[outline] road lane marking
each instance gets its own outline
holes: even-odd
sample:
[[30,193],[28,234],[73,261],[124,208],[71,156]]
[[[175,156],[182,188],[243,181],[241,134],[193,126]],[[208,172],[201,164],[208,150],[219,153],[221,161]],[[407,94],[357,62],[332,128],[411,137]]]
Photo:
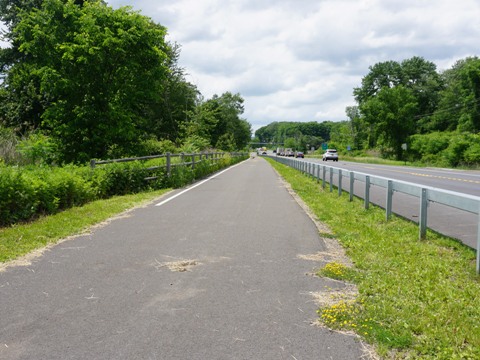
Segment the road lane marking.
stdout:
[[412,172],[396,170],[390,170],[393,172],[408,174],[410,175],[423,177],[434,178],[445,180],[448,180],[462,182],[467,182],[476,184],[480,184],[480,181],[474,180],[465,179],[452,177],[437,175],[426,174],[417,172]]
[[[464,182],[476,184],[480,184],[480,181],[460,178],[455,177],[438,175],[434,175],[417,172],[400,170],[388,169],[388,171],[415,176],[420,177],[434,178],[438,179],[454,181],[460,182]],[[379,170],[378,168],[366,166],[362,166],[363,168],[371,170]]]
[[229,170],[234,168],[239,165],[243,163],[244,162],[237,164],[230,167],[206,179],[182,191],[163,201],[155,205],[156,206],[161,206],[176,198],[193,189],[205,183],[206,182],[215,178]]

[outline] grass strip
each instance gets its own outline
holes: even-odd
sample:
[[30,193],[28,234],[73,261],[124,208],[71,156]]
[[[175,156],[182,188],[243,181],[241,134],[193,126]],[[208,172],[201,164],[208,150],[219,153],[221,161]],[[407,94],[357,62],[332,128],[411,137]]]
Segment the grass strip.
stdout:
[[475,251],[457,241],[429,231],[426,240],[418,241],[418,225],[395,216],[386,222],[384,210],[374,206],[367,210],[363,209],[363,202],[359,199],[349,202],[347,193],[339,197],[337,192],[329,192],[328,187],[324,190],[316,180],[284,165],[268,160],[310,208],[318,219],[329,226],[335,237],[345,249],[354,266],[347,269],[341,264],[328,263],[317,274],[355,283],[360,293],[354,301],[341,301],[333,305],[320,308],[318,312],[320,321],[332,329],[353,331],[375,347],[379,356],[388,359],[480,359],[480,279],[475,272]]
[[55,243],[64,238],[84,232],[92,226],[100,223],[129,209],[149,202],[169,191],[170,189],[159,190],[115,197],[103,200],[99,200],[92,202],[80,207],[75,207],[53,215],[42,217],[33,222],[26,224],[18,224],[11,227],[0,229],[0,263],[16,259],[33,251]]

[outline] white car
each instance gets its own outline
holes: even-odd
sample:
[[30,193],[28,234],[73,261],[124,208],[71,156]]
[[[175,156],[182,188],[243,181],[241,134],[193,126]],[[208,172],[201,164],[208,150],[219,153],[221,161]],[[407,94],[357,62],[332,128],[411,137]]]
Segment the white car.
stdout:
[[327,149],[325,153],[323,155],[322,160],[325,161],[331,160],[336,161],[338,161],[338,154],[336,149]]

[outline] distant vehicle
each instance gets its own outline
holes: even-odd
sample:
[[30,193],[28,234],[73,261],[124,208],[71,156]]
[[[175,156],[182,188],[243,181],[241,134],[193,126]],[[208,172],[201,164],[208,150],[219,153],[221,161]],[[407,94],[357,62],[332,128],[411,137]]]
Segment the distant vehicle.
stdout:
[[296,152],[295,157],[298,158],[304,158],[304,153],[302,152]]
[[336,149],[327,149],[325,153],[323,155],[322,160],[325,161],[331,160],[336,161],[338,161],[338,154]]
[[285,148],[285,156],[290,157],[294,157],[295,154],[294,153],[292,149],[291,148],[287,148],[286,150]]

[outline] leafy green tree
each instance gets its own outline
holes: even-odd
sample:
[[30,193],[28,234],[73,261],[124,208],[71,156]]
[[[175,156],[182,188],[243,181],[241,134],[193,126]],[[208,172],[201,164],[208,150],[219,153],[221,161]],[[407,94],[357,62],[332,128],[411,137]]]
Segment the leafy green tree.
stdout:
[[381,62],[369,67],[369,72],[366,76],[362,78],[362,83],[360,87],[354,89],[354,96],[359,105],[360,105],[378,95],[381,90],[385,88],[392,88],[402,84],[402,71],[401,66],[398,62],[392,61],[387,61],[385,62]]
[[[439,91],[443,88],[444,84],[442,79],[436,71],[436,65],[420,57],[413,57],[400,62],[390,61],[378,63],[371,67],[369,72],[362,80],[362,85],[354,90],[354,96],[361,110],[365,103],[378,96],[383,89],[391,89],[400,86],[410,90],[415,99],[417,105],[413,120],[415,125],[412,129],[412,133],[421,133],[429,130],[430,117],[438,106],[439,98]],[[370,129],[369,147],[375,144],[373,131],[375,130],[373,126]],[[374,125],[370,120],[370,125]]]
[[394,156],[398,159],[402,159],[402,149],[401,145],[406,142],[408,138],[414,131],[414,116],[417,110],[417,104],[416,99],[411,90],[400,85],[392,88],[386,87],[379,91],[377,96],[373,97],[361,105],[361,111],[364,115],[367,123],[375,125],[375,135],[378,140],[379,144],[384,146],[385,153],[392,151]]
[[185,76],[185,70],[178,65],[180,53],[180,45],[174,44],[171,48],[167,48],[168,58],[168,71],[160,89],[158,90],[157,99],[151,106],[151,113],[146,115],[148,121],[144,130],[148,133],[153,133],[159,139],[167,139],[175,141],[189,135],[185,133],[190,114],[195,113],[198,104],[201,104],[201,96],[196,86],[186,81]]
[[294,138],[286,138],[284,142],[284,147],[287,148],[296,149],[298,145],[297,140]]
[[416,56],[401,62],[402,81],[402,85],[411,90],[416,99],[418,106],[415,118],[417,128],[416,129],[417,132],[425,132],[428,128],[431,116],[438,106],[439,98],[439,92],[444,88],[444,84],[443,80],[436,70],[435,64],[420,57]]
[[440,99],[438,107],[433,117],[431,130],[447,131],[458,130],[463,131],[476,132],[480,131],[480,59],[477,57],[470,57],[465,59],[457,61],[451,69],[447,70],[442,74],[445,84],[445,88],[439,92]]
[[[14,64],[9,70],[4,87],[8,87],[10,104],[16,101],[16,94],[23,96],[25,88],[30,88],[43,109],[36,109],[41,116],[41,127],[48,130],[57,141],[65,161],[85,161],[92,157],[104,157],[133,153],[146,126],[151,104],[156,102],[158,94],[162,89],[168,70],[169,45],[165,41],[166,29],[128,8],[112,9],[100,1],[87,1],[81,6],[74,1],[44,0],[41,8],[22,13],[14,31],[19,50],[23,55],[22,61]],[[37,125],[38,118],[32,119],[19,112],[17,117],[10,115],[12,120]]]
[[364,121],[361,116],[359,106],[350,106],[346,108],[346,114],[349,119],[349,127],[350,135],[349,144],[352,149],[358,150],[362,150],[366,142],[368,136],[367,131],[367,127]]
[[[211,127],[209,134],[210,136],[210,143],[215,147],[219,142],[220,138],[222,138],[221,144],[225,144],[232,141],[234,149],[242,149],[246,147],[250,141],[251,137],[251,125],[244,119],[240,117],[244,111],[244,100],[238,93],[234,94],[227,92],[220,96],[214,95],[211,99],[207,100],[205,105],[214,116],[216,120],[215,126]],[[230,134],[232,136],[223,136],[226,134]],[[211,120],[209,124],[213,124]]]
[[235,140],[233,134],[231,133],[223,133],[219,138],[217,142],[215,147],[218,149],[225,151],[234,151],[236,148]]
[[189,120],[185,125],[185,132],[187,137],[196,136],[205,139],[209,145],[212,145],[211,142],[212,137],[219,120],[217,112],[218,108],[211,102],[202,102],[197,105],[193,110],[186,112]]

